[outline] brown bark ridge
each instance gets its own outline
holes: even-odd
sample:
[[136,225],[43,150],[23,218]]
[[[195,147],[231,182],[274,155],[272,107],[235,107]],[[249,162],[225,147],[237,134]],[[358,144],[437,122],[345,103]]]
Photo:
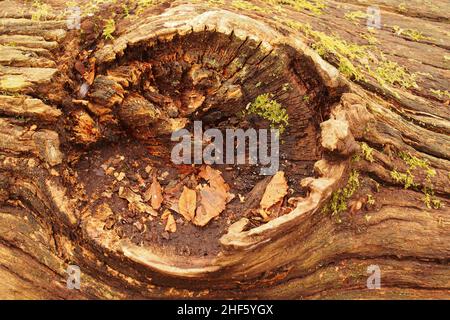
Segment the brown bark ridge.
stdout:
[[[95,15],[83,17],[80,30],[68,30],[62,1],[53,0],[30,7],[29,2],[1,1],[0,31],[0,298],[28,299],[232,298],[283,299],[361,299],[450,298],[449,131],[450,38],[448,1],[436,1],[426,5],[414,0],[401,7],[394,1],[308,1],[279,4],[275,1],[161,1],[149,6],[108,4]],[[190,178],[168,164],[170,133],[196,119],[214,127],[236,115],[258,96],[268,93],[285,107],[290,118],[280,152],[289,166],[283,168],[295,195],[280,205],[279,214],[262,221],[248,213],[258,204],[269,181],[243,170],[232,178],[241,183],[247,183],[244,204],[237,197],[230,201],[225,212],[204,227],[192,226],[173,211],[170,222],[177,225],[176,232],[159,221],[163,210],[135,184],[153,188],[167,196],[174,187],[170,180]],[[364,14],[368,5],[378,5],[382,14],[381,29],[366,29]],[[72,291],[66,288],[67,265],[79,265],[81,272],[81,289]],[[369,265],[379,265],[381,272],[381,289],[369,290],[366,285]],[[167,171],[168,178],[160,179],[162,191],[152,170]],[[82,10],[92,9],[88,1],[79,1]],[[224,170],[225,181],[234,188]],[[171,201],[164,197],[163,208]],[[268,125],[261,120],[254,125]]]

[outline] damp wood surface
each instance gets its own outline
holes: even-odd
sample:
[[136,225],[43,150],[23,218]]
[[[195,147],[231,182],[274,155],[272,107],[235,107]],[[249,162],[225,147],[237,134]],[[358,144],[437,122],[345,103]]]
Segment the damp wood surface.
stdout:
[[[31,2],[1,1],[0,36],[0,298],[8,299],[256,298],[261,299],[449,299],[450,289],[450,166],[449,109],[450,60],[449,5],[447,1],[316,1],[158,1],[140,8],[136,3],[105,3],[92,8],[93,1],[78,1],[80,8],[100,13],[81,17],[81,30],[69,30],[65,18],[66,3],[58,0]],[[280,135],[280,168],[275,176],[259,176],[260,165],[176,165],[171,162],[171,133],[184,127],[192,133],[195,120],[202,120],[205,129],[266,129],[275,124],[270,119],[248,112],[264,95],[281,106],[289,117],[284,131]],[[367,29],[365,14],[368,5],[381,8],[381,29]],[[80,266],[81,290],[69,290],[66,286],[68,265]],[[381,268],[381,289],[369,290],[366,283],[370,264]]]

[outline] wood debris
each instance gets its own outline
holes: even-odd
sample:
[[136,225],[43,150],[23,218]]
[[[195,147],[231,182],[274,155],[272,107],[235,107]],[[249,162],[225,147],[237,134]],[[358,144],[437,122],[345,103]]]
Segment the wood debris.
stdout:
[[185,186],[184,185],[183,190],[183,191],[180,197],[178,204],[179,213],[188,221],[190,221],[194,219],[197,200],[197,196],[195,190],[190,189]]
[[119,197],[126,199],[129,203],[128,208],[133,212],[147,213],[153,216],[157,216],[159,214],[152,207],[143,202],[142,197],[138,194],[134,193],[130,188],[126,187],[120,187],[119,190]]
[[176,226],[176,222],[172,214],[170,212],[167,218],[166,226],[165,227],[165,231],[173,233],[176,232],[177,228]]
[[262,198],[260,204],[261,209],[267,211],[276,204],[282,201],[285,196],[286,196],[288,191],[288,187],[287,182],[284,175],[284,172],[280,171],[274,175],[269,183],[266,188]]
[[168,232],[174,233],[177,229],[176,226],[176,222],[174,217],[170,210],[168,210],[166,209],[161,216],[161,220],[166,221],[165,231]]
[[162,190],[161,186],[157,180],[156,177],[153,177],[153,181],[149,189],[145,192],[144,197],[145,202],[150,201],[151,205],[153,209],[157,210],[160,208],[163,201]]

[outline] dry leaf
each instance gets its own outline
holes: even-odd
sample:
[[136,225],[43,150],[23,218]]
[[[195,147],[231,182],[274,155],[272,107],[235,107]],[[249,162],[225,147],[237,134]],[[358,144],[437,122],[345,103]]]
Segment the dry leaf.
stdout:
[[162,201],[163,203],[162,189],[159,183],[156,178],[157,177],[153,177],[153,181],[149,189],[145,192],[144,197],[145,202],[150,200],[151,205],[153,209],[157,210],[161,207]]
[[166,221],[165,231],[173,233],[176,232],[177,228],[176,227],[176,223],[174,218],[172,214],[170,212],[167,217],[167,223]]
[[209,186],[203,186],[200,190],[200,206],[196,209],[196,214],[193,221],[194,224],[200,226],[204,226],[212,219],[216,217],[225,209],[227,194],[221,191]]
[[171,213],[170,210],[166,209],[166,211],[165,209],[161,216],[161,220],[166,220]]
[[146,204],[142,201],[142,197],[138,194],[134,193],[130,188],[126,188],[122,187],[119,190],[119,197],[126,199],[129,203],[128,207],[132,211],[137,211],[141,213],[147,213],[153,216],[157,216],[158,214],[152,207]]
[[198,175],[201,178],[205,179],[210,185],[212,187],[216,189],[225,193],[229,191],[229,187],[225,182],[225,181],[222,176],[220,171],[213,169],[209,166],[203,166],[200,171]]
[[183,186],[184,185],[180,182],[173,185],[170,184],[165,188],[164,193],[164,202],[168,208],[178,213],[180,213],[179,211],[178,204],[180,196],[181,196]]
[[204,185],[200,186],[200,204],[196,211],[193,221],[194,224],[200,226],[204,226],[212,219],[218,216],[225,208],[227,202],[232,200],[235,196],[228,193],[230,189],[223,178],[220,171],[213,169],[209,166],[203,166],[200,170],[198,176],[207,181],[209,185]]
[[282,200],[286,195],[288,190],[288,186],[283,172],[279,171],[274,175],[269,183],[266,188],[260,203],[261,208],[265,210],[269,209],[274,205]]
[[184,186],[183,191],[180,197],[178,204],[179,213],[188,221],[190,221],[194,218],[196,206],[197,199],[195,190],[190,189]]

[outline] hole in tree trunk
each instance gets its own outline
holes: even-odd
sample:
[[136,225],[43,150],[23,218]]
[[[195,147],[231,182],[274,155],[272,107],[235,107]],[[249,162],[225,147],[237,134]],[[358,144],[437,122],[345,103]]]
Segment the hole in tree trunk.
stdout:
[[[226,232],[229,225],[243,217],[250,219],[252,227],[265,223],[258,213],[259,203],[270,178],[259,174],[260,165],[212,164],[212,168],[220,171],[234,199],[228,202],[223,212],[204,226],[195,225],[176,212],[177,203],[184,186],[197,191],[205,181],[197,176],[203,165],[176,165],[171,160],[171,150],[177,142],[171,141],[171,132],[182,127],[193,133],[193,121],[202,121],[203,129],[216,128],[223,132],[227,129],[269,129],[272,123],[261,115],[249,113],[246,107],[261,95],[267,95],[288,113],[288,123],[280,136],[280,161],[279,170],[284,172],[289,188],[288,195],[269,219],[288,213],[295,207],[287,202],[288,198],[307,195],[300,185],[300,180],[313,174],[313,164],[321,158],[319,124],[326,115],[331,105],[339,99],[339,94],[330,91],[322,82],[311,60],[288,46],[277,46],[269,51],[260,43],[248,38],[243,40],[233,35],[204,31],[128,47],[122,56],[111,63],[98,66],[96,76],[87,94],[88,105],[73,110],[73,139],[79,143],[73,152],[82,156],[73,164],[92,204],[93,212],[106,203],[114,214],[106,219],[105,229],[115,232],[121,239],[129,239],[137,245],[163,248],[179,255],[208,256],[217,254],[220,250],[218,239]],[[163,200],[157,215],[129,200],[137,195],[147,207],[151,200],[145,194],[155,180],[163,189]],[[166,231],[168,221],[160,218],[168,215],[167,209],[174,218],[177,232]]]

